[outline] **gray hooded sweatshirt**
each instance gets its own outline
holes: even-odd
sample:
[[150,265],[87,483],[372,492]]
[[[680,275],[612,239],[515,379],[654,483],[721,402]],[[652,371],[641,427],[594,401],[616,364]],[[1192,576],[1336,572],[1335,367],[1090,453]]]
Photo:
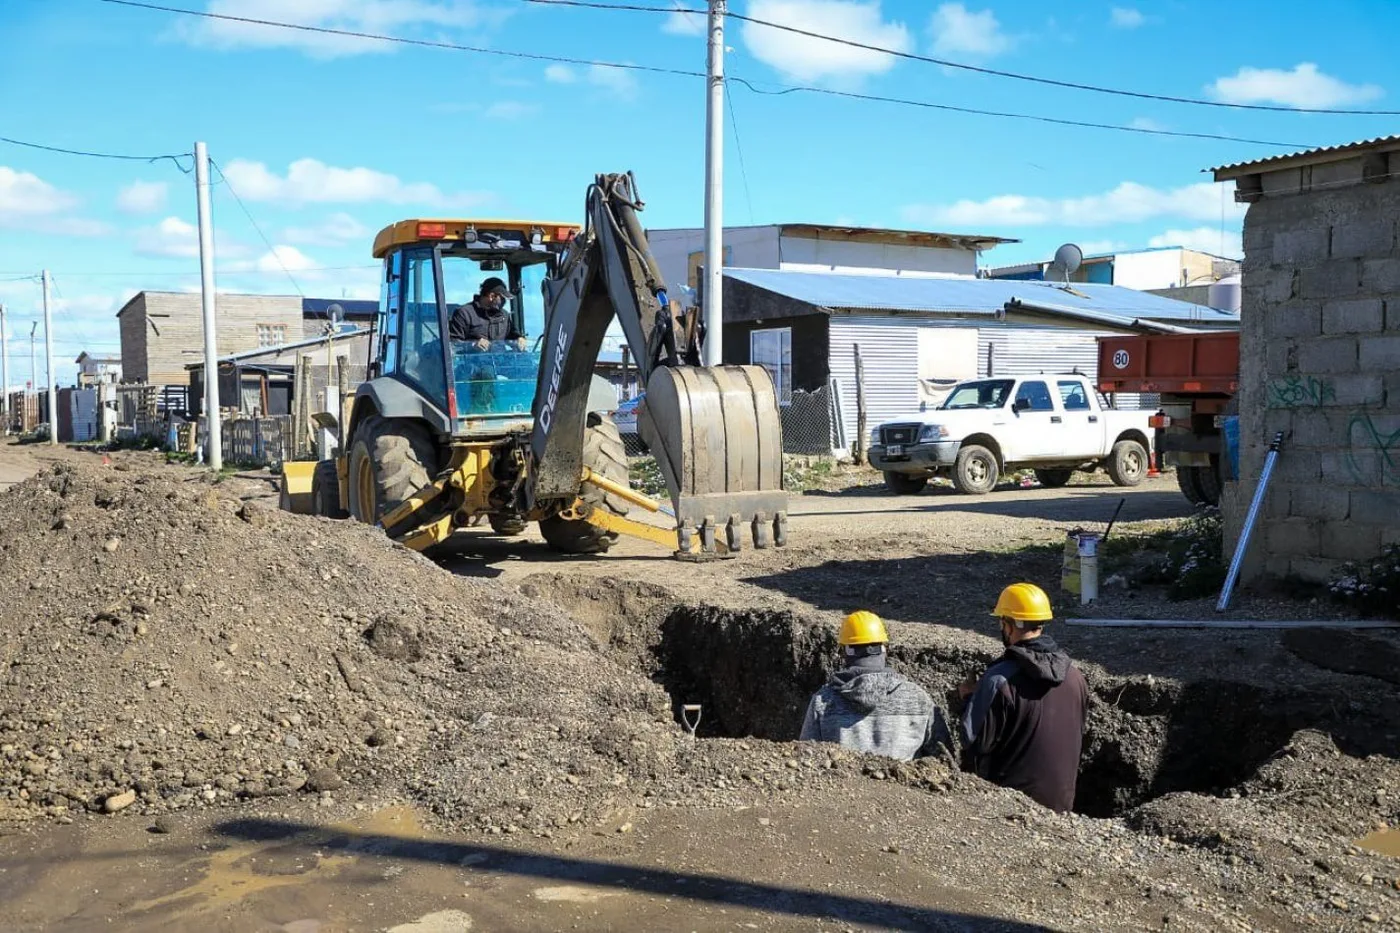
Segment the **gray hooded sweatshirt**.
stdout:
[[828,682],[811,698],[800,735],[801,740],[833,742],[858,752],[876,754],[903,761],[938,753],[940,744],[952,754],[953,746],[945,715],[925,690],[899,673],[886,669],[871,670],[858,667],[849,667],[832,674]]

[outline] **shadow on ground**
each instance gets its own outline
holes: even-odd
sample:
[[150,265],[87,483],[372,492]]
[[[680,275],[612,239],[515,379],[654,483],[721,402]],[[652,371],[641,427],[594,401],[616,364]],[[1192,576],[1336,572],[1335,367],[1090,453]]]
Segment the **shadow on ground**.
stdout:
[[886,901],[779,886],[722,876],[639,867],[597,860],[563,857],[503,848],[446,841],[433,841],[369,832],[326,831],[312,825],[281,820],[254,818],[226,821],[212,828],[216,834],[247,841],[266,842],[283,840],[311,852],[366,854],[451,866],[468,865],[479,871],[613,888],[644,895],[656,895],[721,906],[732,906],[791,916],[875,925],[892,930],[975,930],[1029,933],[1046,927]]
[[[1082,523],[1107,523],[1121,500],[1127,500],[1119,520],[1124,522],[1182,518],[1192,514],[1192,506],[1178,491],[1126,491],[1113,487],[1083,487],[1057,490],[1007,490],[1021,495],[990,494],[986,496],[968,496],[948,490],[928,490],[912,496],[898,497],[896,508],[868,509],[854,507],[847,509],[816,507],[790,513],[790,521],[799,522],[808,515],[817,516],[877,514],[885,512],[944,514],[967,513]],[[850,497],[849,501],[853,507],[861,497]],[[888,501],[888,493],[881,497]]]

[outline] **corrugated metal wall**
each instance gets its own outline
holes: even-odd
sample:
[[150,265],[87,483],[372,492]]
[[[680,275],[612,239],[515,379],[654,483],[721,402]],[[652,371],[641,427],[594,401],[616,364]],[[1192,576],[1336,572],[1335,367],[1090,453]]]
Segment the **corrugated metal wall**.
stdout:
[[[1012,323],[982,327],[979,331],[978,376],[1020,376],[1077,372],[1096,382],[1098,377],[1097,337],[1115,336],[1114,332],[1047,327]],[[1119,409],[1157,408],[1157,396],[1121,393],[1113,400]]]

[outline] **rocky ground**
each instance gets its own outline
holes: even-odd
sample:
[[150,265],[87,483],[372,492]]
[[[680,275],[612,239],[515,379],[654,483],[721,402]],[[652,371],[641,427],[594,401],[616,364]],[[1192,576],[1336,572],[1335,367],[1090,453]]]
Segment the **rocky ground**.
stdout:
[[[803,705],[831,662],[834,618],[853,605],[871,605],[892,620],[896,662],[955,708],[955,684],[999,652],[985,624],[988,596],[1011,576],[1053,585],[1069,508],[1092,490],[1068,490],[1052,503],[1017,493],[976,503],[932,493],[891,504],[873,494],[865,515],[793,516],[795,547],[694,568],[624,549],[605,559],[548,563],[529,541],[430,562],[357,525],[288,515],[267,508],[267,484],[162,465],[150,454],[64,457],[0,495],[0,821],[0,891],[32,929],[56,928],[61,914],[44,907],[45,876],[8,869],[68,839],[154,830],[183,838],[259,818],[315,827],[406,802],[435,830],[471,846],[497,844],[538,854],[580,853],[677,871],[739,872],[752,890],[733,902],[772,929],[808,929],[813,917],[868,929],[1007,928],[1011,922],[1063,929],[1400,929],[1400,864],[1354,842],[1400,820],[1400,720],[1392,633],[1063,631],[1096,695],[1076,814],[1055,815],[934,759],[904,766],[793,741]],[[831,901],[812,914],[779,907],[761,885],[782,877],[793,889],[861,896],[894,905],[874,912]],[[700,929],[733,928],[676,882],[674,910],[693,910]],[[154,908],[116,915],[130,929],[182,928]],[[697,738],[675,722],[680,703],[702,705]],[[1139,492],[1137,521],[1152,522],[1169,500]],[[980,548],[957,518],[997,531],[995,549]],[[621,916],[572,920],[577,929],[630,928]],[[864,492],[835,492],[842,513],[860,511]],[[1262,597],[1246,596],[1237,612],[1260,611]]]

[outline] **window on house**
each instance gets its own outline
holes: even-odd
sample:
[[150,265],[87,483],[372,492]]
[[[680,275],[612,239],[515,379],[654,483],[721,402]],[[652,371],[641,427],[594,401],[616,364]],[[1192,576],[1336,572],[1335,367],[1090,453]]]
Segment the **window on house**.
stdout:
[[257,324],[256,328],[259,348],[277,346],[285,343],[286,327],[282,324]]
[[792,363],[791,328],[772,328],[752,331],[750,335],[750,362],[767,370],[774,382],[776,393],[781,405],[791,404],[792,392]]

